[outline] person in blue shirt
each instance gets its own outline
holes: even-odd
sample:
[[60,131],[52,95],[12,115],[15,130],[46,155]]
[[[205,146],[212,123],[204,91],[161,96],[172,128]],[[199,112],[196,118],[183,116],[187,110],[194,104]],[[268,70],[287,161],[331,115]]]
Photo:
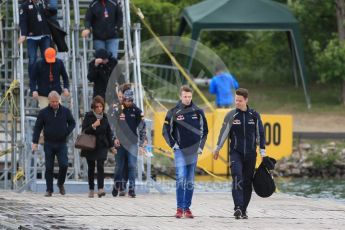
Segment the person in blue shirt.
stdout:
[[233,91],[239,88],[239,84],[235,78],[234,76],[233,76],[225,70],[225,66],[221,65],[217,65],[216,68],[216,74],[212,79],[210,82],[209,88],[209,92],[216,95],[216,106],[219,108],[229,108],[233,103],[234,102]]

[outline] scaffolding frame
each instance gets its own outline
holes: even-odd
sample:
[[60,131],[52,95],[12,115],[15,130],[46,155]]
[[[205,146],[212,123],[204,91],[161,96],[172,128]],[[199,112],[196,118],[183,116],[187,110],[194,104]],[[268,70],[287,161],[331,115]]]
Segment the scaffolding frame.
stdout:
[[[4,113],[0,121],[0,127],[3,128],[4,142],[4,148],[7,150],[11,144],[11,157],[7,153],[3,158],[3,164],[2,175],[0,175],[0,182],[3,181],[3,187],[0,183],[0,188],[22,191],[34,187],[37,180],[37,173],[44,175],[44,166],[39,159],[43,152],[40,146],[38,153],[32,154],[30,133],[28,133],[32,128],[35,120],[32,116],[32,111],[37,112],[37,109],[26,106],[32,100],[28,92],[24,90],[28,83],[27,72],[23,69],[28,63],[24,56],[25,53],[23,44],[18,45],[17,41],[20,34],[19,23],[19,0],[6,0],[1,3],[1,11],[6,13],[3,18],[0,17],[1,21],[0,34],[1,62],[1,75],[0,81],[6,88],[14,80],[18,80],[20,84],[18,91],[17,105],[20,109],[16,117],[9,119],[10,105],[6,102],[0,112]],[[58,18],[63,29],[67,31],[66,42],[68,46],[69,50],[63,60],[67,70],[71,77],[72,82],[70,91],[72,96],[71,101],[71,110],[77,124],[73,132],[72,140],[69,141],[69,151],[73,156],[73,170],[67,178],[76,180],[87,177],[86,167],[86,162],[81,162],[79,151],[74,148],[73,141],[80,132],[81,123],[79,118],[82,111],[88,111],[90,102],[91,92],[87,78],[87,69],[88,65],[89,49],[92,39],[80,38],[81,27],[80,24],[80,6],[85,7],[89,1],[85,0],[60,0]],[[144,111],[144,92],[141,85],[140,34],[141,29],[140,24],[136,24],[132,27],[130,16],[130,7],[129,0],[117,0],[121,3],[123,14],[123,30],[125,77],[125,81],[129,83],[132,78],[136,97],[134,102]],[[153,184],[158,191],[162,192],[158,185],[151,179],[151,158],[147,156],[147,166],[146,170],[147,178],[146,183]],[[139,166],[138,169],[138,181],[143,183],[141,174],[145,173],[144,168]],[[24,177],[18,178],[18,170],[24,171]],[[152,121],[148,121],[149,125],[149,130],[148,134],[151,134],[152,124]],[[137,159],[144,164],[144,158]],[[73,12],[73,22],[71,19],[71,12]],[[147,139],[149,139],[151,145],[151,135]],[[134,38],[134,45],[132,41],[132,35]],[[12,178],[9,180],[9,174]],[[11,16],[13,19],[11,23]]]

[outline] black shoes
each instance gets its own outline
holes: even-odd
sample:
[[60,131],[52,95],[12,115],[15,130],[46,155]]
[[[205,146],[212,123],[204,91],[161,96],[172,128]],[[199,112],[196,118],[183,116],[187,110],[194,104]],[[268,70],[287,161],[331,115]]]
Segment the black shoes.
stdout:
[[135,191],[133,190],[129,190],[128,195],[129,197],[134,198],[136,197]]
[[242,216],[241,214],[242,219],[248,219],[248,216],[246,211],[242,211]]
[[[111,194],[114,196],[112,197],[117,197],[117,195],[122,196],[126,196],[126,191],[122,190],[120,190],[120,191],[115,188],[115,186],[113,186],[113,191],[112,189]],[[135,192],[134,195],[135,197]]]
[[[115,187],[114,185],[112,192],[113,197],[115,197],[119,195],[120,196],[125,196],[126,194],[125,190],[120,190],[120,191],[115,188]],[[135,194],[133,190],[132,192],[134,195],[135,198]]]
[[247,211],[242,209],[240,206],[236,206],[238,207],[235,207],[235,210],[234,215],[235,219],[242,219],[240,218],[244,219],[248,219]]
[[240,219],[242,215],[242,212],[240,208],[238,207],[236,207],[235,210],[234,214],[235,218],[236,219]]
[[113,188],[112,193],[113,197],[116,197],[118,195],[118,191],[115,187],[114,185]]

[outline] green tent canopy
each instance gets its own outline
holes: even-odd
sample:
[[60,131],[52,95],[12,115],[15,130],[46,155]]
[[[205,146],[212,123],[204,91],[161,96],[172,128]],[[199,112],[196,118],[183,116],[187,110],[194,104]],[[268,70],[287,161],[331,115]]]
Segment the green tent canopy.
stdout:
[[[201,32],[206,30],[237,31],[265,30],[272,31],[283,31],[287,32],[291,52],[293,59],[293,67],[296,83],[298,76],[298,70],[300,76],[308,108],[311,108],[310,99],[306,87],[306,77],[304,60],[303,47],[298,22],[289,9],[283,4],[268,0],[206,0],[197,4],[185,8],[182,13],[182,17],[178,33],[180,37],[185,30],[187,25],[191,28],[191,35],[193,40],[198,40]],[[188,67],[191,69],[192,57]]]

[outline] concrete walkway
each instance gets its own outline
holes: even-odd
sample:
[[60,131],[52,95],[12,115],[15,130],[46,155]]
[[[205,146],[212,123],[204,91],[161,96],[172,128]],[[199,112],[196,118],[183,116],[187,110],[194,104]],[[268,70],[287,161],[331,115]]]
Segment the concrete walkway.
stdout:
[[114,198],[109,194],[102,198],[87,198],[87,194],[68,194],[64,196],[56,194],[49,198],[43,197],[43,193],[19,193],[0,191],[0,229],[133,229],[145,229],[149,230],[156,229],[216,229],[307,229],[345,229],[345,204],[323,199],[311,199],[287,195],[278,193],[267,199],[259,198],[254,193],[248,212],[249,220],[234,220],[233,215],[233,206],[230,193],[195,193],[192,208],[196,219],[175,219],[175,194],[171,193],[164,195],[155,193],[139,195],[134,199],[126,197]]

